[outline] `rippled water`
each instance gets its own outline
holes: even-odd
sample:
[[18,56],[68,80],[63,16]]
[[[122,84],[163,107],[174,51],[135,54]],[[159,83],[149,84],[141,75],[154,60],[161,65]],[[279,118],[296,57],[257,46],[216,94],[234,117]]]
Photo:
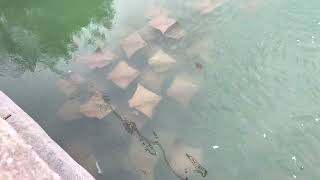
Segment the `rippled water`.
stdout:
[[[186,36],[180,41],[158,39],[154,45],[160,47],[177,60],[179,66],[170,74],[159,94],[164,98],[156,109],[152,119],[141,116],[145,122],[141,131],[146,137],[152,137],[152,131],[156,131],[166,144],[175,140],[201,150],[203,157],[201,163],[208,171],[208,175],[204,178],[194,173],[190,179],[254,179],[258,180],[275,179],[320,179],[318,154],[320,149],[319,117],[320,93],[320,45],[320,2],[315,0],[304,1],[292,0],[226,0],[211,13],[202,15],[190,6],[191,2],[182,0],[171,1],[167,0],[160,3],[181,26],[186,32]],[[132,114],[132,110],[127,107],[126,102],[135,91],[136,81],[124,92],[105,79],[113,66],[95,71],[78,66],[74,59],[83,52],[91,52],[98,47],[107,47],[115,50],[121,58],[125,58],[119,49],[119,41],[127,35],[145,26],[148,22],[144,15],[145,9],[152,1],[131,0],[76,2],[59,2],[57,7],[48,2],[39,3],[30,0],[21,5],[18,1],[1,1],[0,52],[0,89],[9,95],[47,131],[58,143],[72,154],[99,179],[148,179],[139,168],[145,164],[144,159],[133,158],[133,162],[142,161],[133,168],[130,162],[130,152],[135,149],[134,140],[124,131],[116,117],[111,114],[101,120],[82,117],[79,121],[66,122],[58,118],[56,113],[67,99],[57,88],[56,81],[61,77],[60,72],[72,70],[99,84],[120,108],[120,114]],[[186,72],[192,76],[198,87],[198,91],[188,106],[184,107],[165,94],[176,74]],[[155,179],[177,179],[166,166],[162,158],[153,166]],[[95,167],[96,159],[104,175],[99,175]],[[136,55],[135,60],[144,59],[144,53]],[[134,67],[136,61],[127,60]],[[79,42],[76,48],[73,41]],[[202,68],[197,68],[196,64],[200,64]]]

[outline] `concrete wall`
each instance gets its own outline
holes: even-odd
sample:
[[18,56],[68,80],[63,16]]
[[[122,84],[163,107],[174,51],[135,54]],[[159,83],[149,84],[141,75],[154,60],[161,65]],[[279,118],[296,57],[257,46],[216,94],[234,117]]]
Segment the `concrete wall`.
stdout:
[[[52,170],[52,178],[39,178],[42,179],[51,179],[60,178],[64,180],[94,180],[94,177],[90,175],[87,171],[71,158],[60,146],[55,143],[35,121],[26,113],[19,107],[8,97],[4,93],[0,91],[0,117],[1,117],[0,121],[6,121],[1,123],[7,125],[8,130],[15,132],[17,136],[14,138],[20,138],[19,142],[28,145],[31,153],[36,154],[31,156],[40,159],[47,165],[48,169],[48,174]],[[42,172],[42,168],[34,168],[39,171],[38,173]],[[14,154],[12,154],[11,158],[19,158]],[[33,162],[29,159],[25,159],[26,161],[30,161],[31,164],[38,161]],[[12,145],[11,149],[20,147]],[[31,173],[31,171],[22,171],[25,173]],[[0,134],[0,136],[4,136],[5,132],[4,134]],[[15,169],[19,171],[24,169]],[[1,170],[0,166],[0,174],[2,174]],[[54,175],[55,173],[59,176]],[[3,132],[5,130],[2,128]],[[6,144],[9,146],[11,144]],[[0,156],[4,154],[0,154]]]

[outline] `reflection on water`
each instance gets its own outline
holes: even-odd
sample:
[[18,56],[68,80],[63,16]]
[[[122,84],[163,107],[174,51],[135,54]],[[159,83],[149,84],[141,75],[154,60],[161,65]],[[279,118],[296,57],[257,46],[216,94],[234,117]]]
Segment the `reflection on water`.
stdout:
[[[296,0],[201,0],[151,1],[147,0],[117,1],[100,0],[84,2],[59,2],[59,7],[45,1],[39,4],[32,0],[19,5],[14,1],[1,1],[0,48],[0,70],[0,89],[8,94],[44,127],[51,136],[98,179],[254,179],[319,179],[320,175],[317,170],[320,164],[317,158],[319,149],[319,115],[318,108],[320,103],[319,56],[320,18],[319,2],[315,0],[304,2]],[[104,95],[108,95],[110,100],[106,101]]]
[[71,34],[91,22],[102,20],[105,28],[111,28],[114,11],[112,7],[112,0],[76,1],[57,1],[53,2],[49,1],[38,2],[33,0],[27,0],[22,2],[14,0],[2,0],[0,3],[0,42],[1,62],[10,63],[14,63],[18,65],[21,72],[28,71],[34,72],[38,66],[48,68],[54,68],[58,64],[59,60],[66,59],[70,48],[67,44],[71,38]]

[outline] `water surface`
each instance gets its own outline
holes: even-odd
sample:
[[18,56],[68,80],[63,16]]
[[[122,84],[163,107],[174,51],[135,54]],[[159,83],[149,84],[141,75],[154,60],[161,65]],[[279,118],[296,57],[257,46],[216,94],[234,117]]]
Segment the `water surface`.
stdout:
[[[159,3],[170,12],[170,16],[176,19],[186,32],[186,36],[180,41],[159,39],[155,45],[166,51],[179,62],[179,66],[169,76],[159,94],[164,98],[156,108],[153,118],[145,123],[141,131],[147,137],[152,136],[152,130],[173,137],[186,144],[201,149],[203,156],[202,164],[209,172],[208,176],[203,178],[195,173],[190,179],[256,179],[262,180],[273,179],[320,179],[318,153],[320,149],[318,113],[320,90],[320,67],[319,58],[320,18],[319,1],[277,0],[226,0],[220,6],[210,13],[203,15],[190,7],[190,3],[182,0],[168,1],[163,0]],[[0,33],[0,89],[7,94],[30,115],[63,147],[67,149],[75,142],[85,145],[99,163],[104,175],[94,174],[100,179],[141,179],[141,173],[128,170],[127,155],[129,151],[132,138],[124,132],[116,117],[111,114],[101,120],[84,117],[76,121],[66,122],[58,118],[56,114],[63,103],[68,99],[57,88],[56,81],[61,78],[61,72],[73,71],[83,75],[88,79],[99,82],[109,94],[110,100],[124,104],[134,93],[136,81],[123,91],[105,79],[113,66],[102,70],[92,70],[78,66],[74,58],[84,51],[92,52],[98,47],[107,47],[118,52],[121,39],[127,35],[144,27],[148,21],[144,16],[145,7],[152,1],[135,0],[53,1],[28,0],[23,2],[3,0],[0,3],[1,14]],[[198,91],[188,106],[184,107],[165,94],[176,75],[182,72],[190,74],[198,84]],[[161,159],[154,167],[155,179],[177,179],[167,168]],[[81,41],[80,46],[74,46],[74,39]],[[143,54],[138,54],[135,59],[144,58]],[[195,63],[200,63],[203,68],[197,68]],[[133,64],[122,55],[120,50],[120,57]],[[216,150],[212,146],[220,146]]]

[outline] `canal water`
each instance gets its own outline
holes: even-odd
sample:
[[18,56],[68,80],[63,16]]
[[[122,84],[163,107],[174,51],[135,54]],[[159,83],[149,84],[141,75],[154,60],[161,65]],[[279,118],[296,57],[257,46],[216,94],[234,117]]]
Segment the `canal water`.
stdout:
[[[320,120],[320,2],[315,0],[304,1],[292,0],[127,0],[68,0],[45,1],[29,0],[0,0],[0,89],[9,96],[42,126],[51,137],[98,179],[107,180],[145,179],[150,180],[189,178],[189,179],[260,180],[274,179],[285,180],[294,179],[309,180],[319,179]],[[151,70],[150,60],[160,50],[169,55],[174,62],[161,68],[161,73]],[[116,54],[110,64],[94,64],[87,60],[107,49]],[[162,33],[151,23],[158,15],[177,22],[169,28],[168,33]],[[104,103],[111,104],[116,113],[111,112],[101,116],[106,109],[88,104],[91,97],[103,94]],[[110,75],[121,60],[137,71],[119,79],[118,75],[130,71],[121,69],[111,82]],[[131,55],[126,54],[124,39],[137,32],[143,42],[129,42],[129,49],[139,49]],[[131,135],[124,125],[126,121],[134,122],[137,127]],[[190,155],[208,174],[201,174],[186,154]],[[156,152],[156,156],[144,149],[149,141]],[[139,94],[139,86],[148,90]],[[82,109],[85,105],[91,109],[89,113]],[[120,85],[132,79],[127,87]],[[152,142],[156,140],[161,143],[161,147]],[[149,100],[150,96],[157,98]]]

